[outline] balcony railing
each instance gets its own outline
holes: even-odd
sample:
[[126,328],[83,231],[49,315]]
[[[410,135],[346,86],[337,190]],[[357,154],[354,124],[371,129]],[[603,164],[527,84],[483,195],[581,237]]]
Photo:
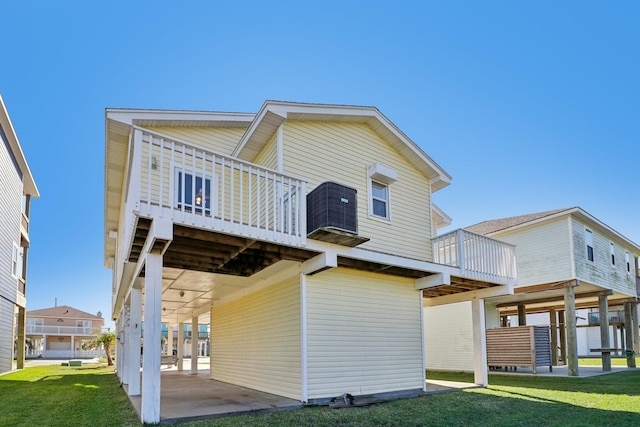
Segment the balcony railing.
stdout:
[[[624,323],[624,310],[608,310],[608,324],[617,323]],[[588,321],[589,325],[600,325],[600,315],[599,310],[592,310],[588,316]]]
[[26,333],[29,334],[56,335],[76,335],[91,336],[96,334],[92,328],[83,327],[63,326],[34,325],[33,325],[26,325]]
[[[136,128],[133,135],[130,187],[127,194],[128,211],[136,211],[143,216],[159,216],[176,222],[227,233],[293,245],[304,245],[306,237],[306,181],[261,166],[223,155],[156,133]],[[126,223],[133,224],[133,218],[124,218]],[[132,231],[124,238],[130,240]]]
[[438,236],[432,240],[434,262],[460,268],[462,277],[502,284],[514,284],[517,278],[516,255],[516,249],[513,245],[461,229]]

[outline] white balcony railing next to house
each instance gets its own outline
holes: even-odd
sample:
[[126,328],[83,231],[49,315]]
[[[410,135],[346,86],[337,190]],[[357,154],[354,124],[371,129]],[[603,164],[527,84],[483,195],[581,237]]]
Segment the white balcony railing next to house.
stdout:
[[[306,184],[303,180],[235,158],[216,153],[177,139],[136,127],[132,135],[132,145],[129,184],[126,200],[126,212],[136,212],[143,216],[161,217],[176,222],[228,233],[292,245],[304,245],[306,237]],[[124,218],[125,224],[133,225],[134,217]],[[124,240],[130,242],[133,230],[129,230]]]
[[29,334],[56,335],[76,335],[89,336],[96,335],[94,331],[91,327],[58,326],[38,325],[26,325],[26,333]]
[[516,249],[513,245],[461,229],[460,229],[435,237],[432,241],[434,262],[460,268],[462,277],[502,284],[514,284],[517,278],[516,255]]

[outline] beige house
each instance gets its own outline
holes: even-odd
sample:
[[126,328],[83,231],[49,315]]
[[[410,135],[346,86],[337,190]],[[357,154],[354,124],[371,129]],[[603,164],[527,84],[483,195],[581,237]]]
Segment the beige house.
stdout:
[[26,315],[27,357],[60,358],[89,358],[102,356],[101,350],[91,348],[91,344],[103,330],[104,320],[100,311],[95,315],[67,306],[57,306],[49,308],[28,311]]
[[[432,194],[450,184],[450,176],[376,108],[266,101],[256,114],[112,109],[106,110],[105,237],[105,265],[113,270],[113,314],[118,332],[117,373],[131,396],[140,395],[142,422],[160,422],[161,361],[160,344],[162,323],[172,326],[210,324],[211,337],[210,378],[291,398],[306,403],[320,403],[344,394],[412,396],[425,390],[425,364],[423,302],[434,306],[460,301],[473,301],[476,382],[486,385],[487,369],[484,360],[484,298],[511,293],[516,280],[514,246],[461,229],[432,239],[434,228],[448,221],[447,215],[432,204]],[[140,325],[143,320],[145,342],[140,376]],[[182,369],[182,346],[178,346],[178,367]],[[195,358],[191,362],[192,371],[197,369]]]
[[[614,229],[578,207],[574,207],[487,221],[471,226],[467,230],[516,245],[518,253],[518,282],[513,294],[487,299],[486,304],[487,323],[492,327],[521,326],[527,325],[527,317],[539,325],[548,325],[549,329],[552,365],[567,364],[569,375],[579,375],[578,348],[584,349],[582,355],[602,354],[604,370],[610,369],[610,353],[624,354],[627,350],[639,353],[637,302],[640,291],[639,246]],[[447,322],[447,333],[426,328],[427,367],[437,369],[473,369],[474,351],[464,338],[472,334],[471,307],[467,302],[445,308],[425,309],[425,322],[430,323]],[[598,338],[587,347],[579,342],[586,339],[589,326],[599,328]],[[618,339],[612,320],[625,332]],[[438,352],[433,351],[436,345],[440,346]],[[445,367],[442,360],[448,361]]]
[[28,249],[30,245],[29,233],[31,197],[39,197],[39,193],[1,95],[0,97],[0,373],[10,371],[13,367],[14,354],[18,370],[24,367],[25,355],[25,327]]

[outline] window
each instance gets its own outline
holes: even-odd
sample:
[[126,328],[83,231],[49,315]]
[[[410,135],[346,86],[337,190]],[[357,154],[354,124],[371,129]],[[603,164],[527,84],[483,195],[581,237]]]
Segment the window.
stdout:
[[615,250],[614,245],[611,241],[610,246],[611,262],[612,266],[615,266]]
[[211,180],[208,176],[203,180],[204,177],[177,169],[176,172],[176,192],[177,208],[190,212],[201,213],[203,212],[202,208],[204,207],[204,214],[211,215],[211,198],[212,192]]
[[18,278],[20,275],[20,268],[21,270],[20,261],[19,263],[20,259],[19,253],[20,255],[20,249],[18,245],[14,242],[13,246],[11,262],[11,273],[14,277]]
[[371,192],[372,214],[375,216],[380,217],[385,219],[389,219],[389,189],[387,185],[375,181],[371,181]]
[[586,229],[585,228],[585,233],[586,251],[587,259],[592,262],[594,261],[594,257],[593,238],[593,234],[590,230]]
[[627,251],[625,251],[625,257],[626,269],[627,273],[629,273],[631,272],[631,268],[629,252]]

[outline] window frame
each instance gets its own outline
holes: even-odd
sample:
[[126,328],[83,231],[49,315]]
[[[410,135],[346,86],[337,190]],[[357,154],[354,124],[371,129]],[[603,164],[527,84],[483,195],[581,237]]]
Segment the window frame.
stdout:
[[611,258],[610,259],[612,268],[615,268],[616,264],[615,259],[615,246],[613,242],[610,242],[610,254]]
[[12,277],[16,278],[16,279],[20,278],[20,247],[15,241],[13,242],[12,251],[10,269]]
[[586,258],[588,262],[592,262],[595,263],[595,257],[594,242],[593,233],[590,229],[586,228],[585,229],[585,248]]
[[630,253],[627,251],[625,251],[625,259],[626,271],[628,275],[631,275],[632,270],[631,269],[631,264]]
[[[217,175],[207,173],[203,175],[200,171],[196,171],[176,165],[173,167],[174,171],[173,178],[173,208],[177,209],[182,212],[204,216],[213,216],[217,215],[217,201],[216,197],[217,183]],[[182,179],[187,176],[191,176],[191,180],[200,178],[204,181],[203,186],[205,189],[205,197],[204,206],[199,206],[192,201],[190,204],[182,201],[181,200],[181,191],[183,186],[180,185],[182,175]],[[206,190],[207,180],[209,183],[210,190],[209,199],[209,207],[207,207]],[[185,200],[186,191],[183,192],[182,197]],[[184,186],[186,188],[186,182]]]
[[[375,179],[369,178],[368,186],[369,194],[368,200],[369,210],[369,217],[378,220],[386,222],[391,222],[391,196],[390,185]],[[386,195],[386,200],[378,197],[374,195],[374,185],[377,185],[385,189]],[[385,203],[385,216],[378,215],[375,211],[375,205],[374,207],[376,201]]]

